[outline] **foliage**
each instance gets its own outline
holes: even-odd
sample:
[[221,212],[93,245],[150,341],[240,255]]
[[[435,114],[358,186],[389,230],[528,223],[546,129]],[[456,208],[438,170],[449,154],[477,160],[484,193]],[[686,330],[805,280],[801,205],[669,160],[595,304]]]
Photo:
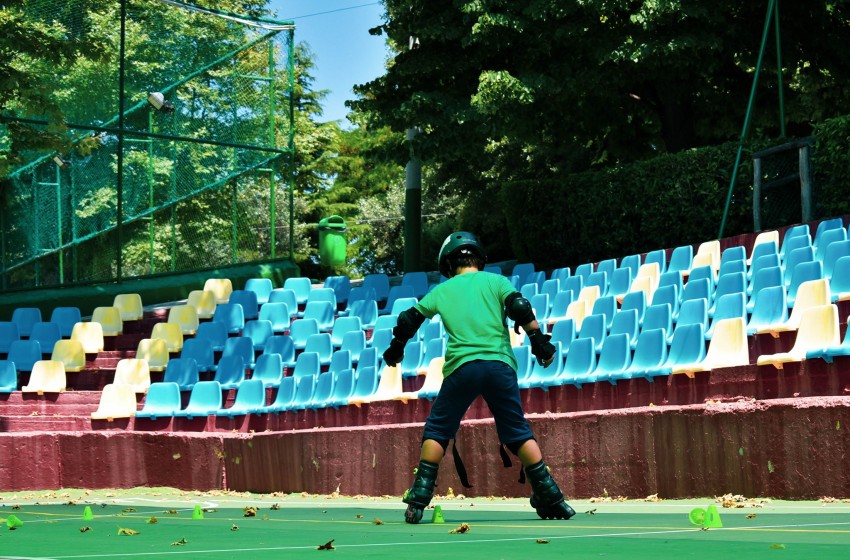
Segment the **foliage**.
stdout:
[[847,214],[850,210],[850,152],[847,147],[850,143],[850,116],[846,115],[837,118],[827,120],[815,126],[815,143],[812,155],[812,165],[814,173],[814,195],[817,217],[829,217]]

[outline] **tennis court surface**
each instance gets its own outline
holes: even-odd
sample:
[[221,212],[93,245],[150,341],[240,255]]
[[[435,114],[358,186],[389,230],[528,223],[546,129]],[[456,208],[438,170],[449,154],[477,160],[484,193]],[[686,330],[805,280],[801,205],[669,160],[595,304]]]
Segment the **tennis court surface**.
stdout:
[[[398,497],[374,498],[256,494],[217,492],[207,493],[145,488],[132,490],[98,491],[70,490],[0,494],[0,558],[54,559],[147,558],[250,558],[254,560],[316,557],[389,559],[454,557],[495,559],[668,558],[739,558],[749,560],[764,558],[847,558],[850,542],[850,503],[828,500],[813,502],[747,501],[729,509],[714,498],[650,502],[582,500],[570,501],[578,514],[570,521],[542,521],[524,500],[495,498],[435,498],[433,505],[439,505],[444,521],[433,523],[434,509],[426,510],[422,524],[414,526],[403,523],[404,508]],[[692,523],[689,515],[696,507],[705,510],[716,505],[722,527],[703,528]]]

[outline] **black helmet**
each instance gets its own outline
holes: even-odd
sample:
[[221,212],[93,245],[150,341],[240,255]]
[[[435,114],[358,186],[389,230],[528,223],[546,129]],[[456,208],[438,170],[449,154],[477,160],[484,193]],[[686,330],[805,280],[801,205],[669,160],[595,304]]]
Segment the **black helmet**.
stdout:
[[438,258],[438,265],[441,274],[448,278],[452,278],[454,272],[450,263],[450,259],[461,254],[468,253],[478,257],[484,262],[486,262],[486,255],[477,238],[474,234],[464,231],[461,231],[450,234],[445,240],[441,247]]

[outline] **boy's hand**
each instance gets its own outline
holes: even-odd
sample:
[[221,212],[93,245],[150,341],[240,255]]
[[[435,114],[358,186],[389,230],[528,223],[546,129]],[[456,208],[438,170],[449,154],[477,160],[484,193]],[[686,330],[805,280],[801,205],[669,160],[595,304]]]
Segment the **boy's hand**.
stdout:
[[544,334],[538,329],[527,332],[531,347],[531,351],[537,360],[539,365],[547,367],[554,361],[556,347],[550,342],[551,336]]
[[389,346],[383,354],[383,360],[386,365],[391,366],[397,366],[403,358],[404,354],[404,344],[397,339],[393,338],[391,341]]

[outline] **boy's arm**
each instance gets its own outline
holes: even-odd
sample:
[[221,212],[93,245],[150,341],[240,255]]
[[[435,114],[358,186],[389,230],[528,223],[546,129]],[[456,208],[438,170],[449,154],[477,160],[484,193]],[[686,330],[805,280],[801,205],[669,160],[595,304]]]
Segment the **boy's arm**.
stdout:
[[508,317],[515,321],[515,332],[521,326],[528,336],[531,346],[531,350],[540,365],[547,367],[554,359],[556,348],[550,341],[551,336],[543,333],[537,321],[530,303],[520,292],[514,292],[505,299],[506,310]]
[[406,310],[399,315],[397,323],[393,330],[393,337],[389,346],[382,356],[385,364],[391,366],[395,366],[403,359],[404,353],[404,348],[407,341],[414,336],[426,318],[421,312],[414,307]]

